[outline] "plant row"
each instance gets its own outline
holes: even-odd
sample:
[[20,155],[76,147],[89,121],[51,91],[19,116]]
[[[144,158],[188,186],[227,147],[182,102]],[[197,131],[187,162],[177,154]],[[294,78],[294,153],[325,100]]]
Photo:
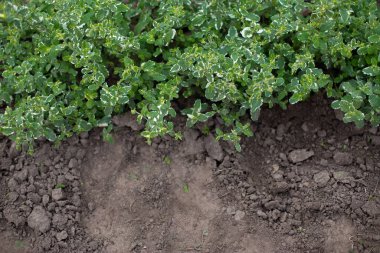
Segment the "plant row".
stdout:
[[333,99],[332,107],[344,112],[344,122],[353,122],[360,127],[368,121],[377,126],[380,122],[380,8],[375,0],[314,0],[310,1],[288,0],[237,0],[233,1],[223,0],[197,1],[191,0],[143,0],[135,1],[97,0],[31,0],[27,1],[7,1],[0,4],[0,132],[20,144],[32,144],[34,140],[42,138],[58,142],[76,133],[86,132],[95,127],[102,127],[105,139],[110,138],[112,116],[130,110],[145,127],[141,134],[149,140],[167,134],[181,138],[172,121],[178,113],[185,115],[189,127],[217,116],[224,124],[216,130],[217,138],[232,141],[238,150],[241,135],[252,135],[246,115],[256,120],[262,107],[278,105],[283,108],[306,99],[314,92],[322,92]]

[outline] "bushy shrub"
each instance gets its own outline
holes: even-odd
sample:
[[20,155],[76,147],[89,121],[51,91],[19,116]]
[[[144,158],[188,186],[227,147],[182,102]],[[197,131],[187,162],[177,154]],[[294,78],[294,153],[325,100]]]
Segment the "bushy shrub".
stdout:
[[[313,0],[309,1],[291,0],[233,0],[196,1],[192,0],[159,0],[119,1],[113,0],[30,0],[26,2],[8,1],[0,3],[0,103],[4,111],[0,114],[0,131],[19,143],[29,143],[41,137],[58,142],[76,133],[87,131],[96,126],[104,127],[104,135],[107,139],[112,128],[110,121],[112,115],[131,110],[146,125],[142,135],[149,139],[166,134],[180,138],[180,134],[174,130],[172,120],[178,111],[188,117],[188,127],[218,115],[224,124],[223,129],[217,129],[218,138],[233,141],[239,150],[240,135],[251,135],[249,122],[242,120],[248,112],[255,121],[263,104],[271,107],[277,104],[282,107],[307,99],[311,92],[324,92],[335,100],[331,106],[344,112],[344,120],[362,126],[366,120],[376,125],[380,123],[380,29],[378,1],[364,0]],[[174,101],[189,101],[191,106],[175,110]]]

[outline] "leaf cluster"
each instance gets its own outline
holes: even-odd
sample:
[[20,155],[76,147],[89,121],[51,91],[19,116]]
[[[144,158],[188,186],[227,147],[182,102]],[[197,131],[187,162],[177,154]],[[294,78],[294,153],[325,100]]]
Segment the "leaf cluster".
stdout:
[[[323,92],[335,99],[331,106],[344,112],[344,121],[362,126],[367,120],[377,126],[380,122],[380,11],[375,0],[319,0],[309,1],[287,0],[256,1],[242,0],[229,1],[225,0],[196,1],[190,0],[134,0],[128,1],[106,0],[31,0],[26,3],[8,0],[0,5],[0,131],[20,144],[43,138],[59,142],[75,133],[87,131],[98,126],[103,127],[106,139],[112,129],[111,116],[126,111],[137,113],[139,121],[146,125],[142,133],[148,140],[167,134],[180,138],[180,133],[176,132],[173,119],[178,112],[187,116],[189,127],[217,116],[224,126],[217,130],[217,138],[233,141],[238,149],[241,136],[252,134],[245,116],[249,114],[252,120],[256,120],[263,105],[284,107],[305,100],[314,92]],[[173,104],[179,100],[192,101],[188,107],[177,110]]]

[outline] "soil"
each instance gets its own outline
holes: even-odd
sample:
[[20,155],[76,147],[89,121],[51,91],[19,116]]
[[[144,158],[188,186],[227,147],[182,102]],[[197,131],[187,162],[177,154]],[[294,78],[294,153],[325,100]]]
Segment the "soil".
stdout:
[[360,252],[380,252],[380,129],[367,127],[360,129],[340,121],[325,99],[315,95],[307,102],[290,107],[286,112],[280,109],[266,109],[262,111],[259,121],[252,125],[255,137],[242,140],[243,151],[239,153],[228,143],[217,143],[212,135],[205,136],[205,126],[211,130],[219,122],[208,122],[197,129],[185,130],[183,118],[177,118],[177,124],[184,132],[183,141],[175,141],[167,137],[155,140],[150,146],[138,134],[139,127],[130,115],[114,119],[118,126],[113,134],[114,143],[103,143],[99,129],[71,138],[57,147],[45,142],[39,142],[33,155],[17,151],[10,140],[0,137],[0,253],[58,252],[153,253],[180,252],[241,253],[332,252],[337,253]]

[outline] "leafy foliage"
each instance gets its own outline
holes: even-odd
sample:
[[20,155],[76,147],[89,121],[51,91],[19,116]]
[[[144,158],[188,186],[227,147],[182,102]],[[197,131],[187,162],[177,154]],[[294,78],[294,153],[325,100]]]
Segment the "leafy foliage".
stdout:
[[248,112],[255,121],[263,104],[271,107],[277,104],[283,107],[307,99],[310,93],[321,91],[334,98],[333,107],[344,112],[344,120],[361,126],[367,120],[378,126],[380,122],[380,26],[378,1],[366,0],[350,0],[346,1],[328,0],[301,1],[295,0],[252,1],[244,0],[229,1],[225,0],[198,1],[184,0],[140,1],[92,0],[31,0],[26,3],[14,1],[0,2],[0,105],[4,109],[0,115],[0,131],[20,144],[43,138],[58,142],[72,135],[98,126],[103,127],[106,139],[112,128],[110,121],[112,115],[128,110],[138,114],[138,119],[146,125],[142,133],[148,140],[167,134],[180,138],[180,133],[175,132],[172,120],[177,112],[173,107],[173,102],[186,99],[193,102],[191,107],[182,109],[181,113],[188,116],[188,127],[216,116],[224,122],[223,129],[217,129],[217,137],[234,142],[237,148],[241,135],[251,135],[249,124],[243,119]]

